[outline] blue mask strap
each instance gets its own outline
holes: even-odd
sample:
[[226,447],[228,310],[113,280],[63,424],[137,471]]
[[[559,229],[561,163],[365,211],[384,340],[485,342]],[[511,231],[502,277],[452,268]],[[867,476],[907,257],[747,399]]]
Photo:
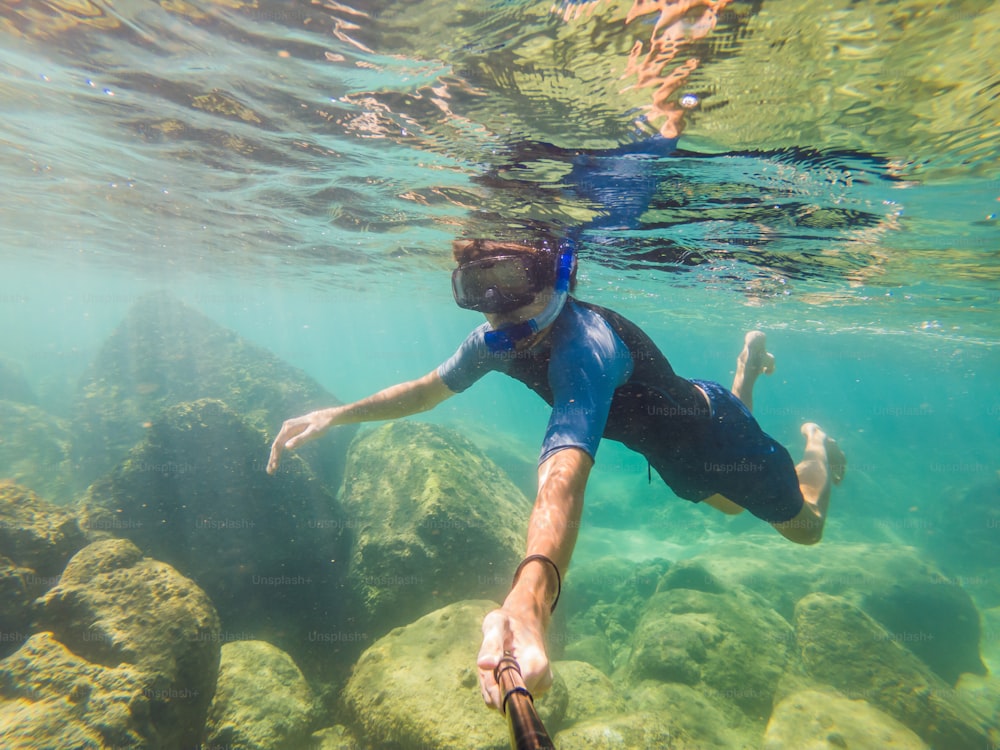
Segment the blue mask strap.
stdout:
[[576,262],[576,246],[573,238],[568,238],[562,243],[557,265],[555,292],[544,310],[536,318],[496,330],[487,331],[484,336],[487,347],[493,352],[513,351],[518,342],[535,334],[555,321],[562,309],[567,298],[573,272]]

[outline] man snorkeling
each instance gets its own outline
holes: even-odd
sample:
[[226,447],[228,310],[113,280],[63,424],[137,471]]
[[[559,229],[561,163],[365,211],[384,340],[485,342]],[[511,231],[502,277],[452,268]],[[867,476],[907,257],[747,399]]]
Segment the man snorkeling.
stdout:
[[272,444],[267,471],[276,472],[284,450],[293,450],[336,425],[395,419],[428,410],[471,385],[488,372],[498,370],[526,384],[553,407],[539,459],[538,488],[527,534],[526,556],[514,574],[514,583],[502,606],[486,616],[483,625],[484,639],[478,659],[481,691],[487,704],[498,709],[503,701],[493,672],[506,651],[517,657],[529,691],[544,691],[553,680],[543,639],[576,541],[586,485],[601,437],[619,441],[643,456],[678,496],[734,515],[747,509],[793,542],[812,545],[821,539],[832,486],[842,479],[847,462],[841,450],[815,423],[804,424],[805,458],[795,466],[787,450],[762,431],[750,413],[754,383],[761,373],[773,373],[774,359],[767,351],[764,333],[747,333],[731,392],[711,381],[685,379],[675,374],[666,357],[640,328],[616,313],[570,296],[575,279],[575,242],[551,237],[533,241],[459,240],[454,243],[453,293],[459,306],[484,313],[488,321],[475,329],[450,359],[420,379],[395,385],[354,403],[320,410],[286,421]]

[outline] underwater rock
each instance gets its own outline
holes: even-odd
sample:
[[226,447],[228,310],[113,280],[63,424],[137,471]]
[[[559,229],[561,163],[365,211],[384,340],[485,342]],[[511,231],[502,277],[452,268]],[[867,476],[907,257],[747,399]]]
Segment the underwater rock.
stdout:
[[688,750],[744,750],[757,747],[763,730],[764,722],[749,720],[743,712],[734,708],[729,701],[705,694],[687,685],[645,681],[629,688],[625,697],[631,710],[654,716],[659,724],[669,730],[671,742],[664,747]]
[[210,595],[228,631],[252,628],[271,616],[292,620],[301,615],[303,628],[336,618],[343,595],[342,579],[348,553],[344,518],[326,486],[314,477],[296,454],[288,455],[279,473],[269,477],[257,463],[267,450],[267,437],[218,400],[205,400],[172,406],[155,419],[124,462],[89,488],[81,510],[81,523],[92,533],[127,537],[154,558],[166,562],[193,579]]
[[45,502],[29,489],[10,483],[0,482],[0,656],[13,652],[27,639],[30,631],[32,601],[56,583],[69,558],[88,543],[74,513]]
[[361,750],[361,749],[350,730],[342,725],[335,725],[332,727],[328,727],[313,733],[311,739],[310,750]]
[[489,601],[463,601],[433,612],[406,626],[395,629],[371,645],[359,659],[343,693],[343,700],[354,718],[364,747],[389,747],[401,750],[503,750],[509,747],[506,724],[499,714],[486,708],[479,689],[476,661],[482,638],[482,619],[498,605]]
[[783,616],[791,621],[797,601],[810,593],[819,592],[843,597],[876,619],[891,633],[922,633],[921,637],[901,639],[901,643],[922,659],[946,681],[954,683],[962,672],[985,674],[985,668],[979,654],[980,619],[974,604],[959,580],[946,576],[926,561],[911,547],[877,544],[836,544],[827,542],[808,548],[797,547],[779,539],[763,542],[736,539],[692,559],[726,585],[741,585],[758,593]]
[[585,663],[606,675],[611,675],[615,668],[615,660],[608,638],[603,633],[575,636],[567,634],[566,638],[567,642],[561,652],[561,658],[568,661]]
[[[585,748],[591,750],[693,750],[703,746],[690,744],[679,739],[669,723],[659,714],[652,712],[636,712],[625,714],[594,718],[588,721],[579,723],[557,733],[552,740],[558,748]],[[707,746],[705,750],[715,750]]]
[[216,692],[209,712],[206,743],[208,747],[224,747],[231,750],[288,750],[307,747],[316,718],[316,699],[303,675],[289,655],[268,643],[261,641],[239,641],[223,644]]
[[[554,738],[556,746],[562,748],[602,748],[626,750],[745,750],[758,746],[762,725],[748,722],[741,712],[732,708],[729,704],[712,699],[685,685],[647,681],[631,687],[623,698],[627,707],[624,711],[592,714],[558,732]],[[573,690],[570,711],[576,694]]]
[[983,676],[964,674],[956,686],[957,696],[970,707],[982,720],[985,725],[991,728],[991,739],[1000,747],[996,740],[1000,740],[1000,677],[993,674]]
[[24,568],[0,554],[0,658],[16,650],[30,636],[31,606],[35,597],[26,581],[35,574],[29,569]]
[[163,689],[152,688],[141,672],[132,665],[120,665],[114,668],[91,663],[73,653],[46,631],[31,636],[14,654],[0,661],[0,724],[3,728],[4,746],[8,748],[73,748],[77,750],[101,750],[112,747],[126,747],[138,750],[159,750],[168,746],[164,744],[164,727],[156,726],[151,715],[151,697]]
[[791,627],[782,617],[746,593],[734,591],[720,595],[683,587],[659,592],[649,600],[634,635],[632,652],[627,669],[629,681],[652,680],[689,685],[711,699],[737,705],[750,719],[765,720],[770,713],[774,694],[789,657],[793,634]]
[[459,434],[433,425],[406,421],[387,424],[360,436],[351,447],[340,499],[354,535],[350,579],[372,622],[385,633],[390,627],[410,621],[446,603],[469,598],[502,598],[510,587],[511,576],[523,552],[530,502],[491,461]]
[[71,433],[66,422],[32,405],[0,400],[0,423],[4,429],[4,436],[0,443],[0,479],[8,479],[30,488],[50,501],[62,504],[68,503],[74,499],[74,487],[70,457]]
[[553,671],[565,686],[568,695],[565,710],[562,715],[560,725],[568,727],[579,722],[585,722],[599,716],[611,716],[628,712],[626,702],[618,689],[606,675],[589,663],[578,661],[559,661],[552,664]]
[[567,618],[565,648],[561,658],[586,661],[609,675],[627,662],[631,647],[632,635],[649,598],[655,591],[660,579],[670,564],[665,560],[658,559],[634,562],[618,558],[603,558],[590,562],[574,563],[566,578],[563,595],[560,601],[560,614]]
[[[90,544],[71,558],[57,585],[36,602],[36,629],[49,631],[32,637],[14,654],[0,663],[0,694],[5,702],[0,710],[10,712],[13,736],[31,737],[50,728],[51,716],[60,715],[77,727],[81,736],[99,735],[101,746],[127,746],[157,748],[192,747],[202,739],[203,727],[215,686],[219,660],[218,618],[205,593],[167,564],[143,557],[141,552],[127,540],[109,540]],[[88,745],[55,743],[52,747],[87,747]]]
[[845,599],[824,594],[813,594],[801,599],[796,608],[796,640],[804,669],[814,679],[833,686],[849,697],[862,697],[874,706],[904,724],[933,747],[951,750],[979,750],[989,746],[989,738],[980,720],[949,685],[936,675],[919,659],[898,643],[898,634],[889,633],[874,620]]
[[822,750],[840,748],[852,750],[929,750],[928,746],[914,733],[891,717],[862,700],[851,700],[832,692],[808,690],[784,699],[776,706],[765,733],[763,750]]
[[86,536],[80,527],[75,513],[44,501],[29,489],[12,483],[0,482],[0,554],[10,558],[18,564],[51,581],[61,573],[70,557],[87,544]]
[[[283,420],[340,403],[309,376],[222,326],[167,293],[153,293],[139,300],[104,344],[80,382],[74,410],[72,454],[81,489],[117,465],[145,432],[145,426],[167,407],[208,397],[225,401],[252,426],[265,432],[272,440]],[[333,491],[340,485],[345,451],[356,430],[354,425],[332,429],[324,439],[303,447],[298,454]],[[263,472],[267,451],[254,456],[258,471]]]
[[8,401],[31,405],[38,405],[37,397],[25,376],[21,367],[14,363],[0,358],[0,401]]
[[889,633],[898,635],[903,644],[948,683],[954,685],[962,674],[986,675],[987,670],[980,656],[981,623],[979,613],[969,594],[960,586],[947,579],[938,578],[933,580],[904,581],[864,596],[861,608],[878,621]]
[[977,575],[985,568],[995,567],[996,550],[1000,539],[1000,471],[994,476],[963,491],[956,491],[953,496],[944,498],[927,509],[927,521],[920,529],[924,547],[945,570],[961,574]]

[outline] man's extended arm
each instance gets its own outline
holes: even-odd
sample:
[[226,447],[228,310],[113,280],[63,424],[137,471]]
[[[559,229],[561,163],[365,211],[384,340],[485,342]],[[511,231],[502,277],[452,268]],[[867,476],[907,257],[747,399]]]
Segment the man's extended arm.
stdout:
[[315,411],[300,417],[286,420],[272,445],[267,468],[268,474],[273,474],[278,468],[283,450],[295,450],[304,443],[321,436],[332,426],[363,422],[396,419],[429,410],[454,394],[442,381],[436,369],[421,378],[392,386],[364,399],[348,404]]
[[[483,624],[484,641],[478,658],[481,690],[486,703],[499,709],[502,699],[492,672],[506,649],[512,651],[517,659],[529,690],[545,690],[551,684],[552,676],[544,643],[544,634],[550,621],[550,608],[557,594],[557,580],[551,566],[542,561],[534,561],[525,566],[501,608],[488,614]],[[589,454],[579,448],[565,448],[547,459],[539,466],[539,489],[528,527],[526,555],[544,555],[554,562],[561,572],[566,572],[576,541],[582,513],[585,488],[593,462]]]

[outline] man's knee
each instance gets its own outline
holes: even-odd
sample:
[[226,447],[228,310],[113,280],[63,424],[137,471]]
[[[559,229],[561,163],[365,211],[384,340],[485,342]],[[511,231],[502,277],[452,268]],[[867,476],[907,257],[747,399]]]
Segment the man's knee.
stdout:
[[703,502],[720,511],[728,515],[737,515],[746,510],[741,506],[737,504],[720,494],[715,494],[704,500]]
[[798,514],[788,521],[777,523],[772,523],[773,527],[786,538],[798,544],[807,545],[813,545],[821,541],[824,523],[811,506],[804,503],[802,508]]

